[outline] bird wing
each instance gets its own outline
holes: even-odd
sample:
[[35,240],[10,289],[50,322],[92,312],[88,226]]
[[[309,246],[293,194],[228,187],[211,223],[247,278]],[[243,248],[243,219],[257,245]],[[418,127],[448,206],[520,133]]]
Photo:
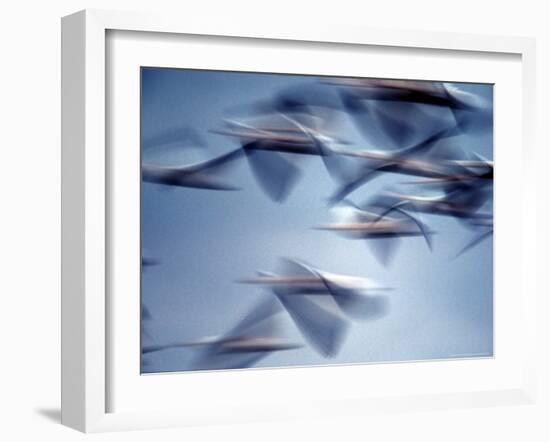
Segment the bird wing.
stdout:
[[304,337],[313,347],[317,351],[325,357],[334,357],[338,352],[342,344],[343,339],[348,328],[348,322],[343,316],[341,312],[330,297],[322,296],[309,296],[305,295],[301,296],[283,294],[275,292],[279,299]]
[[194,164],[186,166],[182,166],[181,169],[186,171],[190,173],[197,172],[206,172],[210,174],[214,174],[225,168],[232,162],[236,160],[241,158],[244,154],[242,148],[238,148],[219,156],[209,160]]
[[257,149],[245,149],[247,158],[252,171],[257,181],[266,194],[274,201],[281,202],[287,198],[301,174],[300,170],[292,162],[288,160],[281,154],[277,152],[265,151]]
[[386,296],[363,295],[356,290],[343,286],[337,282],[328,275],[323,274],[323,279],[328,289],[332,294],[335,301],[344,313],[349,316],[354,318],[368,320],[376,319],[383,316],[387,313],[389,304]]
[[476,246],[482,242],[486,239],[493,235],[493,229],[491,229],[475,237],[468,243],[455,255],[455,259],[462,255]]

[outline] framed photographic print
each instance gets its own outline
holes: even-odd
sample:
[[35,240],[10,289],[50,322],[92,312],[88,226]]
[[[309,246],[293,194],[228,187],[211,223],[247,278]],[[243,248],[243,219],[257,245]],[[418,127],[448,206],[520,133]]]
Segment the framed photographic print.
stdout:
[[536,291],[533,266],[535,195],[529,172],[534,160],[533,140],[534,46],[530,39],[340,28],[321,29],[190,22],[139,14],[87,11],[63,18],[63,423],[83,431],[94,431],[351,414],[424,408],[497,405],[533,401],[534,388],[533,340]]
[[[141,71],[141,224],[142,262],[141,373],[225,369],[363,363],[493,356],[492,186],[493,176],[493,85],[410,80],[398,80],[143,67]],[[412,177],[411,185],[401,183],[404,177]],[[269,271],[254,268],[262,263]]]

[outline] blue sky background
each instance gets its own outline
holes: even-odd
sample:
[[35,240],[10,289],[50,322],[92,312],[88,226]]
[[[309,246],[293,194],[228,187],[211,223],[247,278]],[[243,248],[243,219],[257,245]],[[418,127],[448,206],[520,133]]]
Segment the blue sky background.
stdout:
[[[378,263],[364,241],[351,240],[311,227],[334,220],[325,198],[336,189],[320,158],[298,158],[304,175],[283,205],[272,201],[259,188],[244,158],[225,176],[244,190],[232,192],[170,187],[147,183],[142,183],[141,236],[144,255],[160,260],[160,264],[144,270],[142,277],[142,299],[153,318],[143,321],[145,345],[194,340],[225,333],[262,297],[273,296],[261,287],[239,284],[235,280],[253,276],[256,270],[276,271],[279,257],[296,257],[329,272],[372,278],[383,286],[395,288],[389,294],[390,312],[378,321],[353,323],[338,357],[325,359],[308,346],[294,350],[273,353],[258,363],[258,367],[379,362],[450,358],[460,356],[493,355],[493,273],[492,238],[455,260],[451,259],[474,234],[455,220],[433,216],[422,217],[437,233],[434,237],[434,251],[430,252],[422,238],[404,239],[392,263],[387,268]],[[287,75],[148,68],[142,70],[142,161],[164,164],[186,164],[214,157],[239,146],[237,139],[212,133],[233,110],[272,96],[285,88],[318,86],[320,77]],[[194,356],[192,348],[153,353],[147,356],[142,372],[186,371]],[[194,128],[206,142],[208,147],[177,149],[172,146],[152,146],[144,142],[182,125]],[[492,131],[457,136],[452,143],[492,159]],[[410,181],[410,177],[388,174],[353,193],[350,198],[359,203],[394,184]],[[372,148],[344,117],[341,132],[358,149]],[[474,93],[488,102],[492,113],[492,85],[454,84],[460,89]],[[284,333],[291,341],[305,342],[290,318],[281,314]]]

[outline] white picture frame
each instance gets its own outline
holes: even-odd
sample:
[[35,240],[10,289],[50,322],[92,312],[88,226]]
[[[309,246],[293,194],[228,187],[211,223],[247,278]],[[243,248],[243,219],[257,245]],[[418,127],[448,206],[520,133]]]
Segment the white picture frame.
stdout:
[[[372,412],[532,403],[535,399],[535,352],[534,343],[536,307],[536,202],[534,167],[535,45],[534,40],[526,38],[383,30],[316,25],[298,26],[240,21],[217,21],[98,10],[87,10],[62,18],[62,351],[62,423],[78,430],[88,432],[232,422],[335,415],[352,415]],[[249,403],[236,408],[241,415],[201,412],[191,416],[183,412],[158,410],[154,411],[114,412],[108,410],[110,353],[106,331],[111,313],[107,299],[109,280],[107,265],[108,244],[111,239],[107,221],[111,209],[107,173],[108,164],[106,122],[107,117],[106,50],[107,31],[135,31],[171,34],[282,40],[290,42],[337,43],[344,45],[372,45],[380,47],[420,48],[483,53],[512,54],[521,57],[522,96],[521,147],[518,152],[521,156],[521,249],[518,268],[521,275],[521,317],[517,325],[524,331],[525,353],[521,356],[522,372],[521,381],[500,389],[406,395],[408,394],[353,398],[333,396],[312,400],[307,407],[298,403],[252,409]]]

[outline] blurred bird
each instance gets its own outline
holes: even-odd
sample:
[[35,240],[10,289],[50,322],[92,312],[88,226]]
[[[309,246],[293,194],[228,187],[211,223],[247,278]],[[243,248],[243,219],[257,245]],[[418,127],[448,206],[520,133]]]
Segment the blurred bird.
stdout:
[[338,79],[327,80],[327,83],[340,87],[343,104],[345,108],[365,138],[377,145],[382,144],[392,149],[423,140],[445,127],[456,129],[456,133],[489,127],[492,121],[491,106],[475,95],[459,89],[452,84],[439,82],[383,79]]
[[[329,203],[333,204],[344,199],[351,193],[384,172],[410,175],[429,178],[446,176],[453,172],[459,165],[448,160],[444,161],[436,161],[428,154],[437,142],[453,135],[453,131],[445,129],[435,133],[420,143],[391,152],[368,150],[357,151],[348,149],[335,149],[325,150],[327,169],[332,172],[331,164],[332,158],[340,158],[339,169],[337,176],[341,184],[329,199]],[[352,173],[348,172],[344,168],[341,157],[347,157],[366,161],[359,170]],[[419,154],[424,156],[418,158]]]
[[321,82],[305,82],[301,84],[285,88],[276,92],[268,98],[243,106],[234,107],[229,111],[233,115],[238,115],[245,118],[251,115],[255,117],[269,118],[275,115],[285,115],[307,126],[311,126],[312,121],[315,121],[326,129],[337,125],[344,112],[339,94],[334,88]]
[[375,319],[387,314],[388,305],[386,297],[377,293],[389,289],[378,286],[368,279],[335,274],[319,270],[305,263],[296,260],[282,259],[279,274],[258,271],[258,277],[238,281],[242,283],[266,286],[277,296],[288,312],[303,335],[317,351],[326,357],[334,357],[340,349],[349,324],[347,318]]
[[216,337],[209,337],[190,342],[174,343],[142,347],[142,354],[146,354],[170,349],[199,348],[200,350],[193,364],[193,370],[229,369],[250,367],[273,352],[300,348],[302,345],[287,341],[277,335],[278,330],[276,317],[281,311],[280,306],[271,299],[266,299],[258,304],[241,319],[236,326],[223,335]]
[[279,114],[274,121],[267,121],[271,124],[256,125],[243,121],[225,120],[226,127],[213,132],[239,138],[243,149],[252,171],[262,189],[273,201],[282,202],[287,198],[301,175],[301,171],[297,163],[296,155],[301,156],[325,156],[328,151],[327,144],[337,142],[342,144],[346,142],[336,138],[317,128],[306,126],[295,119],[283,114]]
[[350,88],[356,92],[358,96],[365,100],[396,101],[435,105],[455,109],[474,110],[481,106],[481,101],[474,95],[460,90],[447,83],[431,81],[364,78],[335,78],[324,81],[325,83],[337,86]]
[[172,186],[217,190],[239,190],[239,188],[233,185],[228,183],[221,178],[221,174],[236,160],[242,157],[243,153],[242,149],[237,149],[210,160],[185,166],[164,166],[146,163],[142,164],[142,180],[146,182]]
[[424,238],[429,249],[432,250],[431,235],[435,233],[427,228],[421,220],[398,208],[392,210],[398,216],[390,216],[390,212],[382,207],[371,205],[370,210],[364,210],[350,202],[346,201],[335,209],[339,219],[335,223],[319,226],[315,229],[331,231],[341,234],[351,239],[367,240],[368,245],[378,260],[385,265],[390,263],[399,244],[401,239],[407,237],[416,237],[420,236]]

